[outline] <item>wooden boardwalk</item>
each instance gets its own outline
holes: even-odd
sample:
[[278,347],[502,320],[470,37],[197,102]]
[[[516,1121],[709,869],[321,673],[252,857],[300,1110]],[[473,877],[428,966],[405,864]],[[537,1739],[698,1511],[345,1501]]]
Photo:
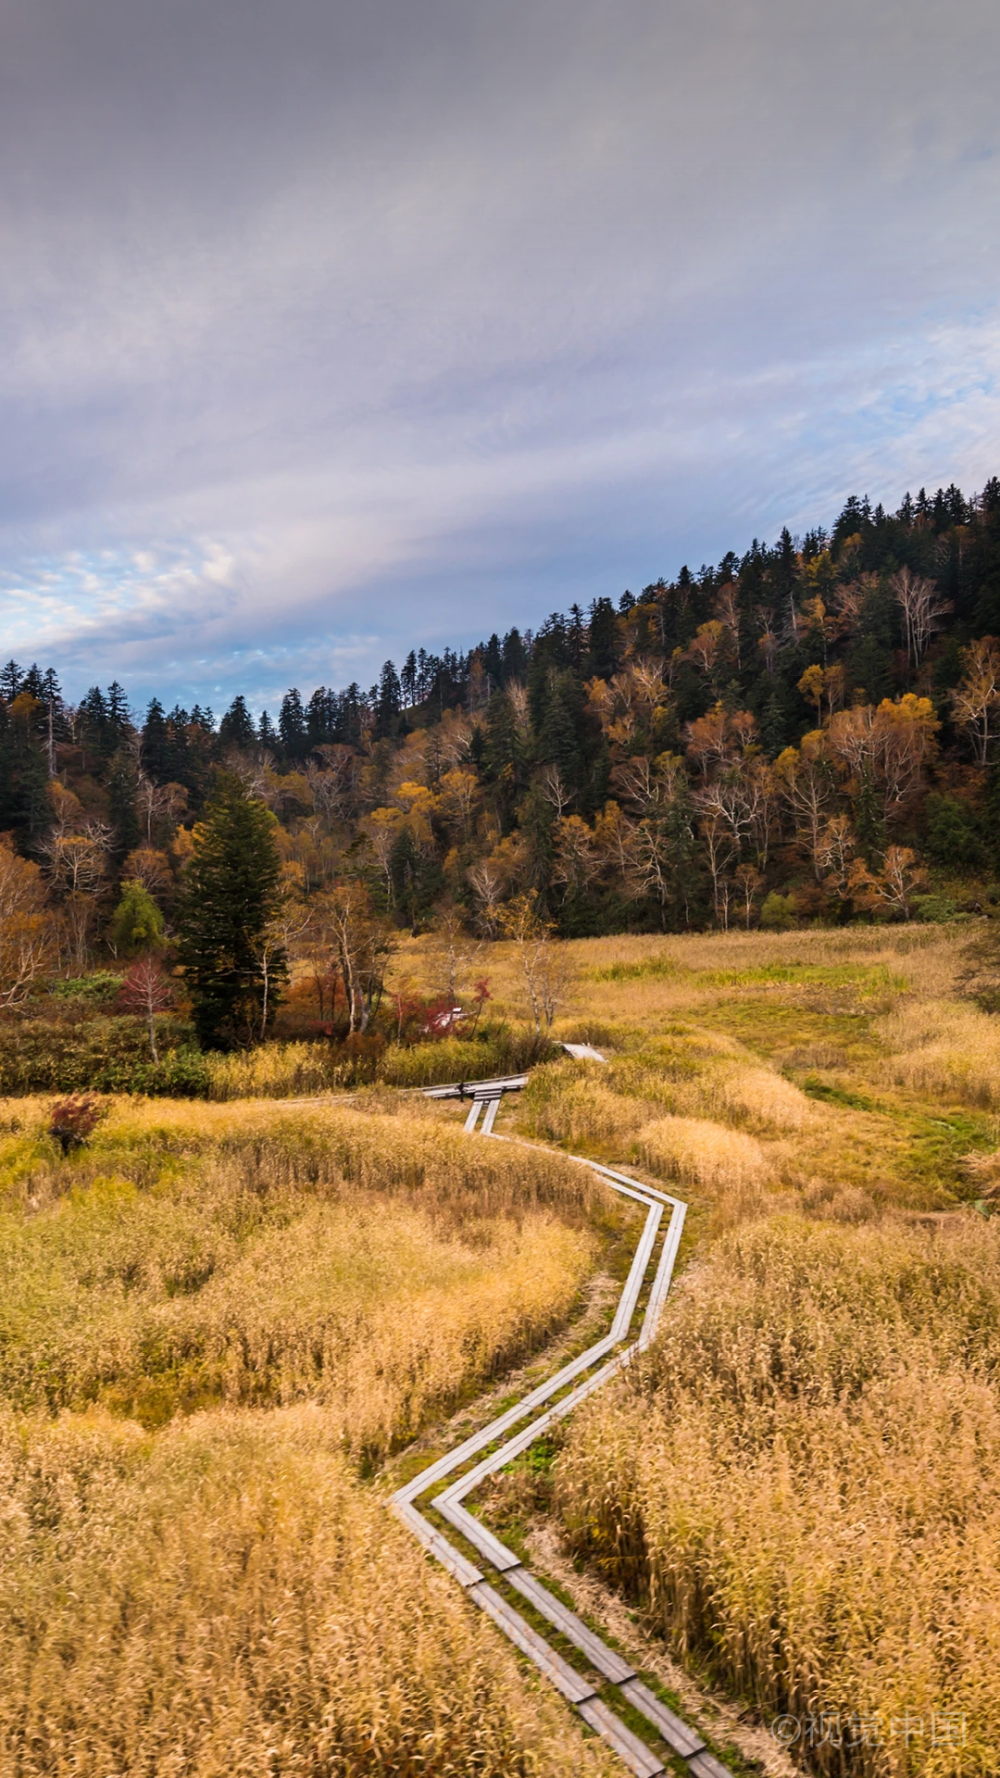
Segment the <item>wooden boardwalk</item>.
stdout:
[[[550,1592],[464,1503],[478,1486],[522,1452],[639,1353],[654,1336],[673,1272],[687,1208],[681,1201],[585,1158],[572,1155],[571,1160],[596,1172],[616,1192],[646,1206],[645,1222],[609,1333],[450,1453],[428,1466],[392,1496],[392,1509],[475,1602],[623,1760],[636,1778],[651,1778],[666,1771],[664,1752],[685,1762],[692,1778],[732,1778],[726,1767],[706,1748],[704,1740],[647,1689],[629,1664]],[[496,1135],[492,1127],[503,1093],[523,1087],[526,1075],[428,1090],[428,1096],[472,1098],[466,1130],[473,1134],[483,1105],[487,1108],[481,1133],[495,1140],[517,1140]],[[540,1634],[506,1596],[512,1591],[580,1657],[588,1671],[581,1672]],[[617,1693],[651,1729],[638,1736],[604,1699],[605,1687]],[[451,1527],[476,1554],[472,1560],[425,1516],[429,1510]],[[642,1293],[649,1286],[639,1336],[626,1346]],[[501,1590],[476,1565],[480,1559],[492,1570]]]

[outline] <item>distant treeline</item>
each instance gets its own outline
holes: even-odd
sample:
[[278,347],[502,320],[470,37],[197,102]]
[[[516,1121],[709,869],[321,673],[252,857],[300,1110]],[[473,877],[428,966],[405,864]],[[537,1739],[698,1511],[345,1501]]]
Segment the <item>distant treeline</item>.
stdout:
[[54,904],[90,904],[71,940],[80,961],[102,943],[102,918],[124,881],[141,880],[169,918],[200,811],[222,766],[273,812],[286,878],[299,896],[363,877],[374,906],[402,925],[420,926],[447,903],[486,933],[496,932],[505,901],[524,892],[564,934],[811,919],[946,917],[964,904],[985,905],[1000,865],[1000,479],[969,499],[957,487],[906,497],[896,513],[852,496],[832,527],[726,554],[720,563],[548,617],[535,631],[496,633],[468,652],[412,650],[400,667],[387,660],[375,686],[287,691],[277,712],[256,717],[241,694],[221,717],[153,700],[139,717],[118,683],[68,704],[54,671],[8,663],[0,672],[0,830],[38,866]]

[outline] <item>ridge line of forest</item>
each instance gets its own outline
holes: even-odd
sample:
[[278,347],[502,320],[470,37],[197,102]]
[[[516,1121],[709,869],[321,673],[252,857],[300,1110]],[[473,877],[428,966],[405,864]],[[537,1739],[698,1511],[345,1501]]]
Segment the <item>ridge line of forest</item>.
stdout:
[[55,672],[9,664],[0,671],[0,825],[8,850],[36,866],[38,894],[63,913],[69,962],[83,968],[105,942],[107,920],[123,882],[140,882],[170,920],[200,814],[221,766],[271,809],[286,882],[303,898],[343,878],[362,879],[380,915],[419,929],[445,903],[494,936],[507,899],[526,892],[564,935],[858,917],[939,918],[990,905],[1000,846],[1000,479],[969,500],[955,487],[905,500],[895,514],[852,496],[832,528],[751,548],[704,569],[548,618],[535,632],[498,634],[467,653],[412,651],[400,669],[387,661],[376,687],[286,693],[276,724],[237,696],[216,728],[210,710],[166,710],[155,697],[138,723],[119,684],[66,704]]

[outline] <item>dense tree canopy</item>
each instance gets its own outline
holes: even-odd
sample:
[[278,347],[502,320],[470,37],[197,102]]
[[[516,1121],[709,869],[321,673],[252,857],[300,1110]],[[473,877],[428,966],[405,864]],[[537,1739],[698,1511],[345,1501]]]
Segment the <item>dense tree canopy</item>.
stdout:
[[419,928],[445,902],[487,935],[501,930],[504,906],[529,893],[564,934],[813,919],[941,917],[958,906],[989,903],[1000,863],[1000,480],[970,499],[956,487],[905,497],[894,514],[852,496],[832,527],[725,554],[720,563],[548,616],[535,631],[495,633],[470,651],[414,649],[370,688],[289,688],[274,718],[238,695],[221,718],[152,699],[142,719],[131,713],[118,683],[67,704],[54,671],[8,663],[0,672],[0,829],[36,865],[78,962],[101,940],[124,882],[141,883],[179,933],[204,1032],[231,1042],[262,1013],[254,953],[282,890],[302,903],[357,882],[378,918]]

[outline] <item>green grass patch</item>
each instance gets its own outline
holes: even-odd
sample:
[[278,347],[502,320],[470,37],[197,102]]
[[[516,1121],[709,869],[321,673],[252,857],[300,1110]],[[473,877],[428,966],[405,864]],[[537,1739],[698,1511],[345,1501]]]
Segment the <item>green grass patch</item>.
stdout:
[[668,957],[658,956],[645,960],[632,963],[622,962],[586,971],[585,979],[597,982],[624,982],[651,979],[665,979],[689,976],[693,973]]
[[722,1001],[699,1009],[698,1018],[701,1026],[726,1032],[763,1056],[769,1056],[776,1051],[813,1045],[834,1046],[844,1051],[852,1066],[878,1055],[879,1051],[870,1034],[869,1015],[862,1012],[826,1011],[776,999],[748,998]]
[[851,989],[861,997],[906,991],[911,985],[907,977],[882,965],[837,964],[814,965],[792,960],[784,963],[775,963],[748,968],[697,972],[699,981],[709,987],[734,988],[769,986],[820,987],[830,989]]
[[802,1089],[809,1097],[819,1101],[862,1111],[877,1112],[882,1109],[876,1102],[865,1096],[821,1080],[816,1074],[810,1074],[799,1083]]

